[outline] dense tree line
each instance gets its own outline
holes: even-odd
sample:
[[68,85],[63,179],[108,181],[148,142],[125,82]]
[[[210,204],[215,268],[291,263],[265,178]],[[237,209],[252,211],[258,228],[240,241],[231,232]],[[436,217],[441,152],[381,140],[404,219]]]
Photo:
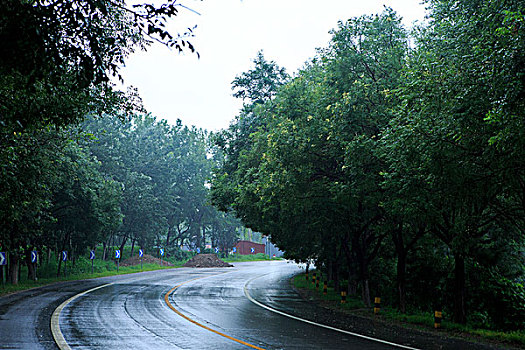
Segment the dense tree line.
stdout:
[[109,245],[123,246],[129,244],[151,249],[155,246],[174,247],[184,243],[203,247],[207,236],[219,244],[229,245],[239,222],[215,210],[206,203],[207,186],[206,181],[214,161],[208,155],[208,134],[204,131],[179,125],[171,126],[145,113],[136,90],[119,91],[112,80],[121,79],[119,71],[129,54],[138,49],[146,49],[152,42],[159,42],[173,49],[195,51],[188,39],[192,36],[191,29],[186,33],[170,33],[164,28],[167,20],[176,16],[183,7],[174,1],[158,6],[147,4],[128,5],[124,0],[60,0],[51,2],[43,0],[8,0],[3,2],[0,14],[0,38],[3,44],[0,50],[0,251],[8,253],[8,282],[18,283],[20,266],[27,263],[29,274],[35,274],[29,261],[31,249],[39,251],[42,258],[58,257],[60,251],[66,250],[73,259],[100,244],[104,246],[103,253],[107,258]]
[[346,289],[351,296],[359,294],[364,304],[370,306],[371,296],[377,295],[401,310],[442,308],[458,322],[507,329],[522,329],[525,324],[524,254],[525,242],[525,159],[524,155],[525,67],[525,14],[522,1],[430,0],[428,4],[428,23],[409,32],[402,26],[400,17],[388,7],[380,15],[364,16],[339,23],[329,44],[291,78],[261,55],[254,61],[255,67],[232,82],[236,95],[244,99],[246,105],[227,131],[216,136],[216,145],[224,157],[212,181],[212,201],[221,210],[234,212],[246,226],[267,235],[292,258],[298,261],[311,262],[339,289]]

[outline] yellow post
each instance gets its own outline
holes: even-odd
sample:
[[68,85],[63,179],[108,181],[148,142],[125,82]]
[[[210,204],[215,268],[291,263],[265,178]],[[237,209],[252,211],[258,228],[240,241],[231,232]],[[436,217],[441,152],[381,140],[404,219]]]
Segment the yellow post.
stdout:
[[441,327],[442,316],[442,312],[440,311],[435,311],[434,314],[434,328],[438,329],[439,328]]
[[380,312],[381,304],[381,298],[379,297],[375,297],[374,304],[374,314],[376,314]]
[[346,298],[347,292],[345,291],[341,291],[341,304],[345,304],[346,302]]
[[323,294],[326,295],[327,295],[327,281],[324,281],[323,290]]

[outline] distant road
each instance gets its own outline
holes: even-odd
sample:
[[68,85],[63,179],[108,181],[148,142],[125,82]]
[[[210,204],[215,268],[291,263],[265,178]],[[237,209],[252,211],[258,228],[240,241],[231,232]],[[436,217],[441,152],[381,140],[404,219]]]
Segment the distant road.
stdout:
[[388,349],[395,348],[390,345],[349,335],[288,317],[298,308],[306,307],[306,303],[289,287],[288,279],[300,270],[297,265],[283,261],[239,263],[233,268],[220,268],[198,269],[184,268],[149,272],[84,281],[59,284],[0,298],[0,349],[57,349],[56,340],[62,349],[295,349]]

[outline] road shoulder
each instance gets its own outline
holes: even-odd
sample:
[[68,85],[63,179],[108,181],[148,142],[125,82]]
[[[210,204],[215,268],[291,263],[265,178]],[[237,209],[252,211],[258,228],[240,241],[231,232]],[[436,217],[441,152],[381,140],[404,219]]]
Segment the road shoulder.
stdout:
[[309,308],[296,308],[297,316],[352,332],[361,334],[408,346],[424,349],[470,349],[474,350],[503,349],[521,349],[510,345],[487,341],[483,339],[477,339],[473,336],[468,338],[466,334],[457,334],[443,330],[429,330],[421,329],[414,325],[385,319],[380,316],[368,315],[362,312],[341,309],[332,303],[321,300],[309,289],[299,289],[293,286],[293,277],[289,282],[289,288],[293,289],[304,300],[308,302]]

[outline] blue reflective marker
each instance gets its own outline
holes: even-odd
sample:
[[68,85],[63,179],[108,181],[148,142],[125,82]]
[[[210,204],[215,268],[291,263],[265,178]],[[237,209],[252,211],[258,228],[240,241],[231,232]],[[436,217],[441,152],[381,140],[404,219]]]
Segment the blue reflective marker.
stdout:
[[0,252],[0,266],[2,266],[7,265],[6,252]]
[[120,250],[116,250],[115,253],[115,259],[120,259]]
[[93,250],[90,251],[90,255],[89,259],[91,260],[94,260],[95,258],[95,251]]
[[31,263],[36,263],[37,261],[37,251],[31,251]]
[[141,249],[139,249],[139,257],[143,257],[143,250]]
[[62,251],[62,261],[67,261],[67,257],[68,255],[67,251]]

